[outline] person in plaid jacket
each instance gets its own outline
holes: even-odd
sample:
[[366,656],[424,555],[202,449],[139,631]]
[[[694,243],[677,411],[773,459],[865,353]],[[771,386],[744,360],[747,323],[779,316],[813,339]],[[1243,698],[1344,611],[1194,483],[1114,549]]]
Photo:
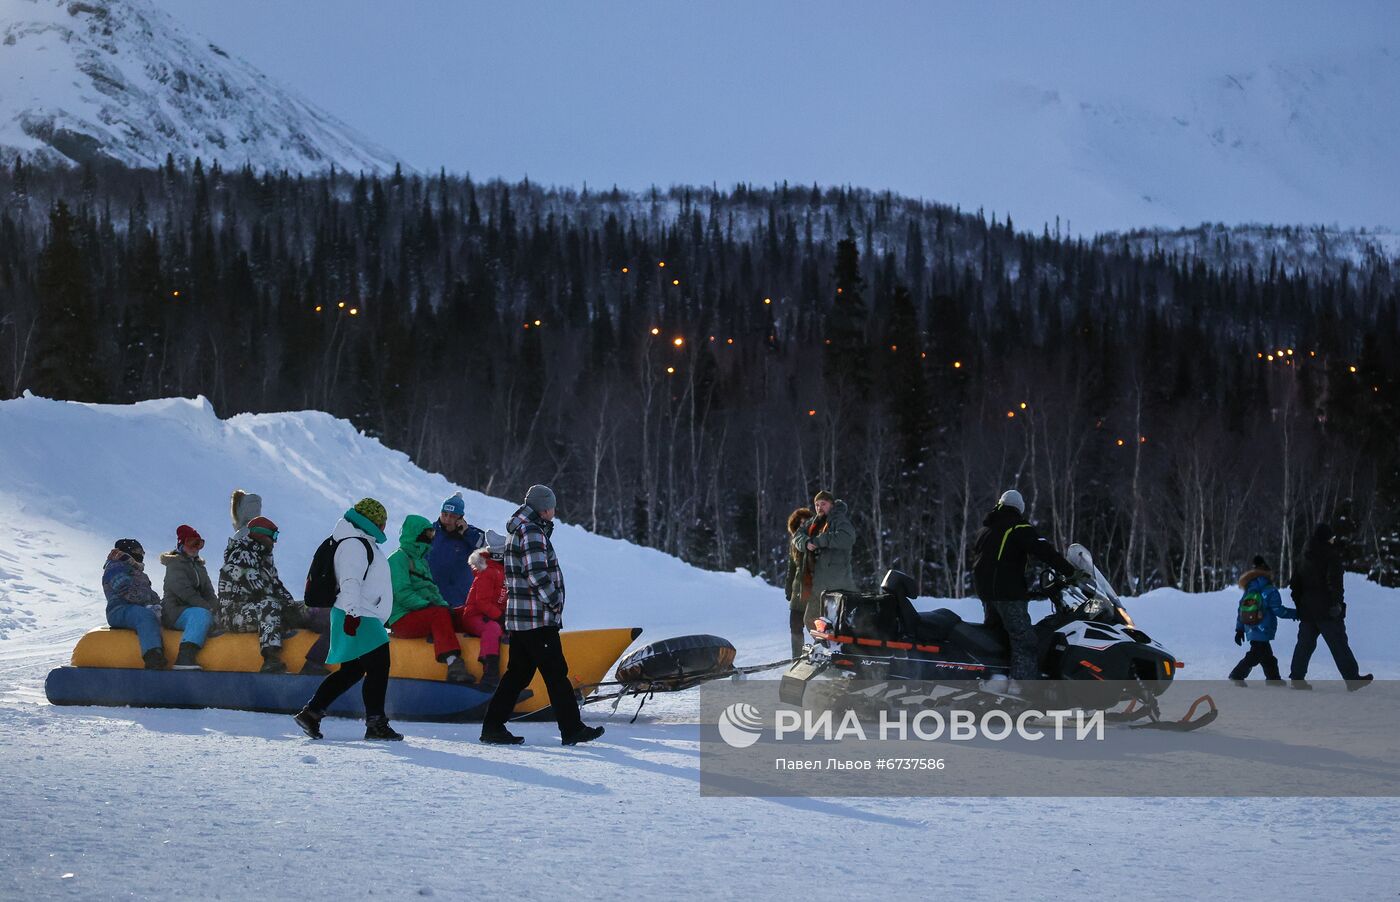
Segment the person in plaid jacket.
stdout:
[[521,692],[531,683],[537,671],[542,674],[564,746],[590,741],[602,735],[603,727],[587,727],[582,720],[560,641],[565,592],[564,581],[551,540],[556,502],[555,494],[548,486],[534,485],[527,491],[525,502],[507,522],[508,540],[504,556],[505,581],[507,596],[504,626],[510,635],[508,664],[484,717],[481,741],[490,744],[517,744],[524,740],[510,733],[505,727]]

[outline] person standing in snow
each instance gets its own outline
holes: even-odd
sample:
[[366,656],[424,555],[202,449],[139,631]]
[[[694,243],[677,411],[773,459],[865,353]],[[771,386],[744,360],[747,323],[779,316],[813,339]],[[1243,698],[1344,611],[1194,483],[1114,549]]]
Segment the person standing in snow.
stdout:
[[801,592],[798,577],[805,552],[800,552],[793,544],[793,539],[804,524],[814,516],[813,509],[802,507],[793,511],[787,522],[788,536],[788,565],[785,592],[789,605],[789,627],[791,639],[792,656],[796,658],[801,652],[804,645],[804,631],[803,618],[805,607],[805,600]]
[[1256,664],[1261,665],[1268,684],[1283,686],[1278,661],[1272,651],[1271,642],[1275,636],[1279,619],[1298,619],[1296,610],[1285,606],[1273,581],[1273,573],[1261,555],[1253,559],[1253,567],[1240,576],[1237,584],[1245,593],[1238,606],[1234,637],[1235,645],[1240,646],[1248,639],[1250,648],[1229,674],[1229,679],[1241,686]]
[[469,595],[475,572],[469,562],[471,554],[486,543],[483,531],[468,524],[465,518],[465,502],[460,491],[443,502],[431,548],[427,554],[427,564],[442,597],[450,608],[459,612]]
[[1046,541],[1024,517],[1025,503],[1020,493],[1013,489],[1003,493],[994,509],[986,517],[972,544],[972,565],[975,587],[984,607],[986,625],[999,630],[1006,635],[1011,653],[1011,680],[1035,680],[1040,676],[1037,654],[1037,642],[1029,614],[1029,593],[1025,573],[1029,558],[1035,557],[1065,576],[1074,576],[1075,568]]
[[[220,629],[230,632],[257,633],[263,660],[261,673],[285,673],[287,668],[282,659],[282,648],[285,631],[301,627],[308,627],[324,635],[328,625],[325,613],[313,611],[295,600],[280,579],[273,558],[273,549],[279,534],[278,526],[268,518],[260,516],[249,520],[243,536],[230,540],[220,572],[218,589],[219,605],[217,622]],[[307,666],[302,673],[323,673],[325,643],[318,649],[314,644],[307,656]]]
[[437,587],[425,558],[434,536],[434,526],[424,517],[415,514],[407,516],[402,524],[398,549],[388,558],[393,594],[393,609],[387,622],[394,636],[409,638],[432,637],[436,659],[447,665],[446,681],[464,684],[473,682],[461,653],[460,642],[456,633],[453,614]]
[[1319,635],[1325,640],[1340,674],[1351,691],[1362,688],[1373,680],[1372,674],[1360,675],[1358,663],[1350,647],[1345,625],[1346,609],[1344,597],[1342,554],[1337,546],[1339,538],[1327,523],[1317,525],[1305,548],[1302,560],[1295,568],[1290,587],[1300,623],[1297,641],[1290,665],[1290,686],[1299,689],[1311,689],[1305,678]]
[[379,546],[386,541],[387,510],[375,499],[365,498],[356,503],[335,526],[331,537],[337,541],[333,561],[338,594],[330,613],[330,653],[327,661],[341,666],[323,680],[312,698],[293,719],[311,739],[322,739],[320,724],[329,706],[357,682],[363,680],[362,695],[366,716],[365,739],[396,741],[405,738],[391,727],[384,712],[391,661],[388,635],[384,624],[393,612],[394,597],[389,565]]
[[855,590],[851,561],[856,535],[846,502],[837,500],[830,491],[820,491],[814,496],[813,513],[791,536],[790,547],[799,557],[795,578],[802,603],[802,625],[810,629],[814,620],[823,615],[822,595],[829,590]]
[[[145,669],[164,669],[167,663],[163,647],[163,636],[161,628],[162,603],[144,570],[144,548],[135,538],[118,539],[106,558],[102,576],[102,586],[106,601],[106,619],[111,628],[134,630],[137,634]],[[195,615],[188,619],[181,640],[182,654],[186,645],[193,645],[196,651],[202,646],[209,627],[208,615]]]
[[202,629],[192,630],[191,640],[181,642],[174,669],[200,669],[196,657],[204,642],[218,606],[217,597],[204,560],[199,554],[205,543],[198,532],[188,525],[180,525],[176,531],[177,543],[173,551],[162,553],[159,560],[165,567],[162,602],[162,621],[165,628],[184,630],[202,625]]
[[469,562],[476,574],[459,622],[463,631],[480,639],[479,661],[483,664],[482,687],[495,687],[499,682],[499,656],[507,596],[505,585],[504,555],[507,542],[506,536],[489,530],[486,535],[487,546],[471,553]]
[[527,492],[524,503],[508,521],[504,568],[507,597],[504,626],[510,635],[510,654],[507,668],[488,706],[480,739],[485,744],[519,744],[523,739],[510,733],[505,725],[523,691],[538,672],[542,673],[564,746],[595,740],[604,733],[604,727],[583,724],[560,641],[566,587],[551,540],[554,524],[556,496],[548,486],[534,485]]

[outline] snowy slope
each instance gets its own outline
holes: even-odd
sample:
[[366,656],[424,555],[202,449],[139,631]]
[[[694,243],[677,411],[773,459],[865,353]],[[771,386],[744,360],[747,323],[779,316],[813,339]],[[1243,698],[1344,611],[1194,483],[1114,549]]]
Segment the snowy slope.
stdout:
[[[175,523],[192,522],[217,554],[228,534],[227,493],[235,485],[258,491],[283,532],[277,554],[284,576],[302,573],[313,546],[350,499],[372,493],[390,507],[392,524],[409,511],[431,513],[452,486],[338,420],[315,412],[218,418],[203,400],[164,400],[125,406],[84,405],[27,397],[0,403],[0,805],[11,828],[0,848],[0,897],[268,898],[477,895],[532,899],[645,897],[802,898],[821,895],[926,898],[931,886],[956,899],[1005,898],[1009,887],[1038,887],[1040,895],[1161,898],[1199,895],[1294,899],[1389,896],[1400,873],[1395,827],[1400,801],[1388,799],[722,799],[699,795],[694,693],[651,702],[636,725],[615,717],[600,744],[561,750],[551,724],[521,724],[529,745],[508,749],[479,746],[474,726],[402,724],[409,740],[393,747],[356,742],[356,723],[327,721],[327,742],[304,741],[286,717],[241,712],[55,708],[43,701],[43,674],[65,661],[78,634],[102,620],[98,567],[113,537],[135,533],[151,551],[168,546]],[[566,619],[570,626],[642,625],[648,638],[709,630],[731,638],[748,661],[782,657],[787,644],[781,593],[745,575],[702,572],[664,555],[563,525],[555,533],[570,590]],[[1217,678],[1236,656],[1230,638],[1235,592],[1188,596],[1164,589],[1128,603],[1139,621],[1188,663],[1188,675]],[[1400,677],[1398,593],[1348,580],[1359,657],[1380,676]],[[469,518],[487,527],[503,521],[512,503],[467,492]],[[1313,676],[1332,675],[1323,651]],[[1262,857],[1289,866],[1241,867]],[[1317,855],[1318,836],[1341,838]],[[1102,827],[1065,833],[1066,824]]]
[[8,160],[17,153],[36,160],[65,162],[110,159],[132,166],[163,165],[168,152],[184,163],[199,157],[231,167],[250,162],[257,168],[315,171],[334,166],[351,171],[391,171],[397,159],[341,122],[214,45],[185,32],[178,23],[147,0],[0,0],[0,153]]
[[[63,625],[96,624],[102,620],[103,604],[95,576],[113,539],[133,535],[151,552],[173,548],[176,525],[194,524],[217,557],[231,532],[227,496],[238,487],[263,495],[264,513],[280,525],[277,564],[290,588],[298,591],[314,550],[349,504],[366,495],[380,499],[389,511],[391,540],[407,513],[435,517],[442,500],[458,489],[439,476],[418,470],[407,457],[359,434],[349,423],[318,412],[237,416],[221,421],[206,400],[169,399],[124,406],[86,405],[27,397],[0,403],[0,564],[0,639]],[[667,555],[563,525],[554,534],[569,588],[566,627],[645,626],[650,637],[678,631],[754,630],[783,603],[771,587],[745,574],[702,573]],[[500,531],[518,503],[465,492],[469,522]],[[571,499],[563,498],[560,509],[566,519]]]

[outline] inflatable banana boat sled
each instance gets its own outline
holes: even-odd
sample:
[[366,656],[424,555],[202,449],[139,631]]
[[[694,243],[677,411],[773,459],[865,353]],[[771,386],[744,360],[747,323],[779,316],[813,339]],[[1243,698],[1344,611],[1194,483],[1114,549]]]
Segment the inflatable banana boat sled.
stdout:
[[[103,628],[86,633],[74,649],[71,665],[50,671],[45,684],[46,695],[52,704],[176,708],[219,708],[267,712],[296,713],[313,694],[322,677],[296,675],[317,635],[303,629],[284,640],[283,657],[288,674],[259,674],[262,661],[256,634],[224,634],[209,640],[197,657],[202,671],[144,670],[136,632]],[[479,722],[492,693],[473,684],[446,683],[446,667],[435,659],[431,642],[420,639],[391,638],[391,667],[385,714],[398,721]],[[640,627],[562,632],[561,638],[571,680],[586,700],[629,645],[642,633]],[[538,674],[515,708],[516,715],[530,714],[547,706],[547,694]],[[364,716],[359,688],[344,694],[327,712],[334,716]],[[463,655],[476,681],[481,678],[477,638],[459,634]],[[166,629],[164,636],[166,658],[176,658],[181,632]],[[501,648],[501,671],[509,664],[509,643]]]

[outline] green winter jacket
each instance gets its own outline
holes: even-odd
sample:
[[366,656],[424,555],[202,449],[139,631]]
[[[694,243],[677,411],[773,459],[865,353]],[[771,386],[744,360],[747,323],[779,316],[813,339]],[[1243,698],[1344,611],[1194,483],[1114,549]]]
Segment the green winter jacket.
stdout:
[[162,606],[162,618],[166,628],[175,628],[178,618],[190,607],[202,607],[214,614],[218,608],[218,600],[204,560],[199,556],[191,557],[177,550],[160,554],[160,561],[165,567]]
[[[856,537],[856,532],[845,502],[837,499],[823,525],[818,516],[810,519],[791,537],[791,546],[798,556],[799,562],[795,579],[794,596],[804,599],[804,622],[809,624],[818,617],[822,616],[821,595],[828,590],[855,590],[855,585],[852,573],[851,556]],[[806,551],[808,543],[817,547],[817,552]]]
[[390,626],[406,613],[435,605],[448,606],[432,577],[425,557],[431,545],[417,541],[418,537],[424,530],[433,528],[433,524],[423,516],[409,515],[404,521],[400,531],[399,548],[388,559],[393,591],[393,611],[387,622]]

